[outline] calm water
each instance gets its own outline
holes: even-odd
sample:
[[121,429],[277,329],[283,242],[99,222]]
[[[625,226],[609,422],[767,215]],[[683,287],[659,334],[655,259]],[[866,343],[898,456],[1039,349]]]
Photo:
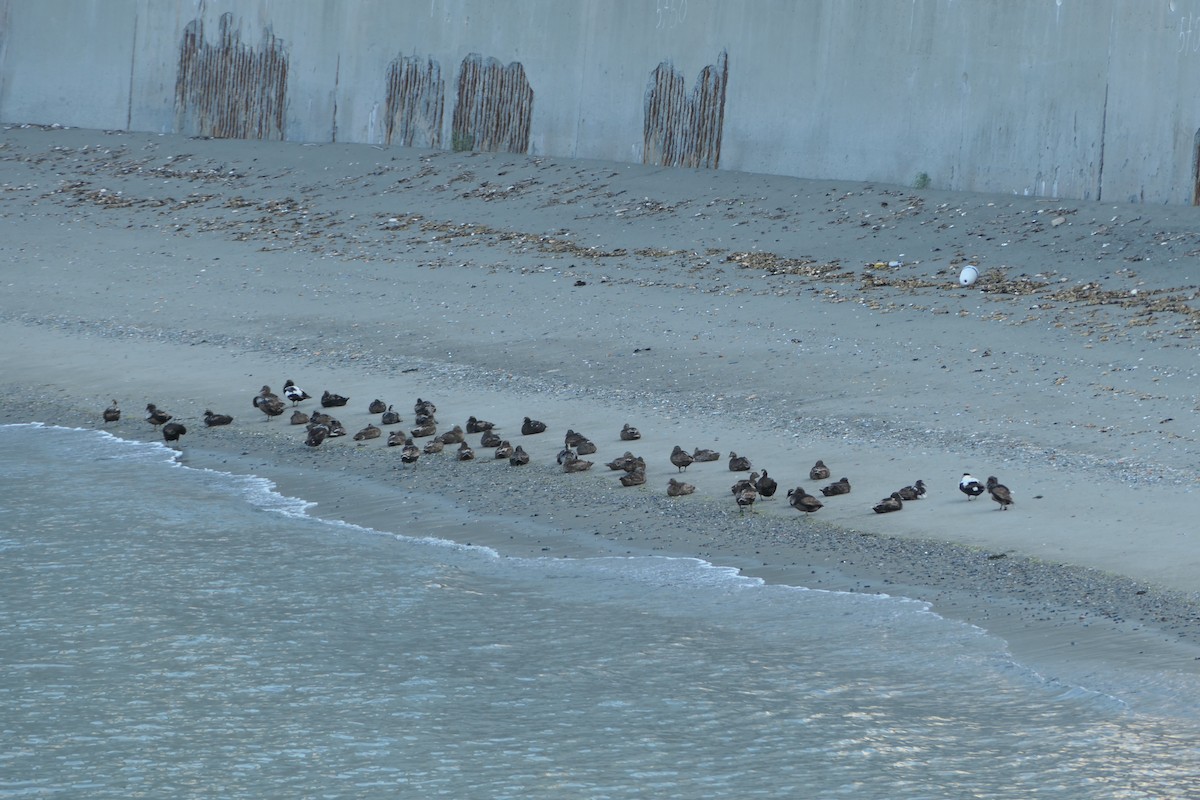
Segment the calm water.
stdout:
[[1135,709],[1116,698],[1044,680],[1010,659],[1002,641],[905,600],[767,586],[700,562],[675,559],[517,560],[431,538],[436,528],[398,537],[306,517],[303,503],[274,494],[265,481],[181,467],[162,446],[125,442],[98,432],[33,426],[0,427],[0,797],[449,798],[962,798],[966,797],[1185,798],[1200,792],[1200,723]]

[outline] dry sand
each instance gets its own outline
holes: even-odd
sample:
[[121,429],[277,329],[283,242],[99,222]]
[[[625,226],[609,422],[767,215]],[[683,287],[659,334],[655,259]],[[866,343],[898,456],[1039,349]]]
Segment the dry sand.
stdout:
[[[506,555],[657,554],[700,557],[766,578],[819,588],[909,595],[1007,637],[1018,656],[1076,681],[1111,663],[1151,673],[1200,669],[1200,535],[1190,517],[1198,479],[1197,413],[1200,259],[1195,210],[913,190],[903,187],[540,158],[371,147],[197,140],[174,136],[8,126],[0,137],[0,271],[3,283],[0,421],[101,427],[100,411],[115,397],[125,410],[114,435],[155,439],[141,409],[152,401],[186,423],[185,463],[262,474],[288,493],[319,501],[315,512],[401,533],[434,520]],[[339,438],[312,450],[286,416],[269,422],[249,402],[263,383],[278,390],[289,376],[315,396],[328,389],[352,398],[336,415],[352,433],[373,420],[366,407],[376,397],[395,405],[410,428],[417,396],[436,401],[442,430],[473,415],[496,422],[535,457],[529,468],[511,468],[480,447],[476,462],[460,463],[448,452],[402,467],[397,448]],[[675,444],[743,453],[781,483],[779,495],[739,514],[725,461],[692,465],[682,477],[699,487],[690,498],[665,497]],[[807,471],[818,457],[855,487],[811,516],[794,511],[783,496],[792,486],[818,492]],[[553,460],[569,427],[589,435],[599,447],[591,472],[565,476]],[[956,488],[961,473],[997,476],[1014,491],[1015,505],[1003,513],[987,496],[969,502]],[[648,460],[648,484],[624,489],[602,464],[628,449]],[[877,500],[920,477],[931,494],[890,515],[871,512]],[[525,415],[548,422],[549,433],[522,438],[518,430]],[[236,416],[230,428],[203,428],[206,408]],[[968,262],[982,275],[969,289],[956,282]],[[645,435],[628,444],[617,437],[626,421]]]

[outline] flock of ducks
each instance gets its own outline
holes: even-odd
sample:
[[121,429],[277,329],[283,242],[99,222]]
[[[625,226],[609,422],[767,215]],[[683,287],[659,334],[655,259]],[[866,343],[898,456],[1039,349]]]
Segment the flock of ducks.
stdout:
[[[470,415],[464,426],[456,425],[439,433],[435,403],[418,397],[414,405],[414,427],[392,431],[386,435],[386,445],[399,447],[401,463],[414,464],[421,456],[441,453],[450,445],[457,461],[474,461],[477,453],[465,437],[479,435],[479,447],[492,450],[493,458],[517,467],[530,463],[530,456],[519,443],[515,446],[496,432],[496,424]],[[322,410],[304,411],[297,407],[312,397],[289,379],[284,384],[282,398],[265,385],[252,399],[252,406],[264,414],[267,421],[284,414],[291,402],[291,425],[305,425],[307,447],[319,447],[328,439],[348,435],[346,427],[326,410],[347,406],[349,398],[325,390],[319,401]],[[774,498],[780,486],[767,470],[753,471],[750,459],[731,451],[726,464],[730,472],[749,472],[748,476],[737,480],[730,489],[740,513],[752,509],[757,500]],[[568,428],[556,461],[566,474],[589,471],[595,462],[583,457],[597,453],[597,445],[585,435]],[[993,475],[982,483],[966,472],[959,481],[959,489],[970,501],[987,492],[1003,511],[1013,505],[1012,492]],[[367,406],[370,414],[380,416],[380,426],[370,423],[351,437],[361,442],[384,437],[382,426],[398,426],[403,420],[393,406],[377,398]],[[647,483],[645,459],[629,451],[604,465],[611,471],[620,472],[621,486],[638,486]],[[881,514],[903,510],[905,503],[923,499],[928,491],[922,479],[901,488],[872,506],[873,512]],[[159,430],[167,444],[178,443],[188,428],[151,402],[146,407],[146,421]],[[691,452],[676,444],[668,458],[680,475],[695,463],[719,461],[722,454],[712,449],[696,448]],[[799,485],[785,493],[790,507],[810,514],[821,509],[825,503]],[[827,499],[851,493],[851,484],[845,476],[820,487],[820,494]],[[670,498],[693,494],[697,487],[671,476],[665,489]],[[523,437],[546,433],[547,424],[526,416],[520,428]],[[232,424],[232,416],[205,410],[203,420],[206,428]],[[832,471],[819,459],[808,472],[813,482],[829,481]],[[116,400],[101,413],[105,424],[119,421],[122,413]],[[626,423],[617,436],[624,443],[641,439],[641,432]],[[429,439],[421,447],[414,439]]]

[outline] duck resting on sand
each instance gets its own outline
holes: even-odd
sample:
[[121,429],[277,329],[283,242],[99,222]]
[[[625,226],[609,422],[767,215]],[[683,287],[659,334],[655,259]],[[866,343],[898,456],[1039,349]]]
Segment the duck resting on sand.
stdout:
[[825,480],[829,478],[831,473],[829,469],[822,460],[817,460],[813,467],[810,470],[810,479],[816,481]]
[[619,437],[623,441],[633,441],[641,438],[641,434],[638,429],[626,423],[620,432]]
[[814,496],[806,492],[802,487],[799,486],[794,489],[789,491],[787,495],[788,499],[790,505],[800,511],[811,513],[816,511],[823,507],[823,504]]
[[846,477],[843,477],[838,480],[820,489],[822,495],[827,497],[850,493],[851,489],[850,483]]
[[731,451],[729,457],[728,467],[730,471],[749,471],[751,468],[751,463],[749,459],[742,456],[738,456],[735,452]]
[[873,507],[874,513],[887,513],[901,510],[903,507],[903,503],[898,493],[893,492],[890,496],[882,500]]
[[525,417],[523,422],[521,431],[523,435],[531,435],[543,433],[547,430],[546,424],[540,421],[531,419],[530,417]]
[[674,478],[670,478],[668,482],[667,493],[668,497],[678,497],[688,495],[695,492],[695,486],[689,483],[680,482]]

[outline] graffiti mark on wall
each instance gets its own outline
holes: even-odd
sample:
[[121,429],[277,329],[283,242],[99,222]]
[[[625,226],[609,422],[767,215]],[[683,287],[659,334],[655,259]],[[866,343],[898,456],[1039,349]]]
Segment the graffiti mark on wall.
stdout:
[[534,93],[526,77],[523,66],[516,61],[504,67],[497,59],[473,53],[462,60],[458,79],[458,97],[452,120],[452,149],[460,150],[498,151],[524,153],[528,150]]
[[188,134],[221,138],[264,139],[280,140],[284,139],[287,98],[288,59],[282,41],[266,30],[258,49],[243,44],[230,12],[220,16],[218,41],[213,45],[205,41],[203,22],[196,18],[185,27],[180,47],[175,99],[176,131]]
[[690,95],[686,91],[686,79],[667,62],[660,63],[652,74],[645,101],[643,163],[665,166],[718,168],[719,163],[728,72],[727,53],[723,51],[715,64],[704,67]]
[[431,58],[424,61],[415,57],[401,57],[393,61],[388,70],[386,94],[386,122],[385,141],[387,145],[395,144],[407,147],[441,148],[445,88],[440,69],[440,64]]
[[656,30],[670,29],[682,24],[686,18],[688,7],[687,0],[656,0]]

